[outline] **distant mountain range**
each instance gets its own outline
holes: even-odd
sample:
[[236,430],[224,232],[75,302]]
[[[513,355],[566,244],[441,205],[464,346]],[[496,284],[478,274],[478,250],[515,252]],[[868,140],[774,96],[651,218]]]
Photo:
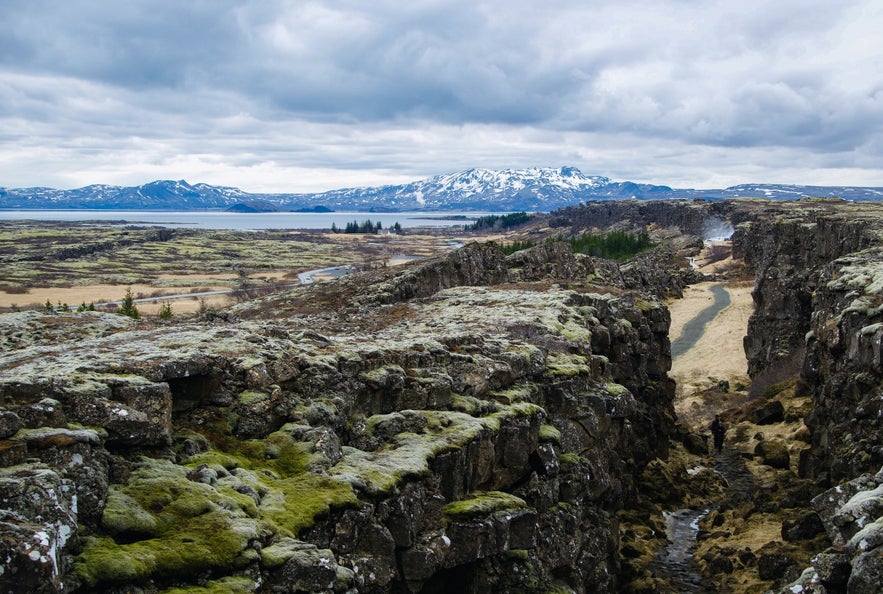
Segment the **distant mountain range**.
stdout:
[[237,188],[188,183],[184,181],[157,181],[134,187],[95,185],[69,190],[42,188],[0,189],[0,209],[85,209],[170,210],[227,209],[242,212],[301,211],[342,211],[375,212],[460,210],[465,211],[548,211],[590,200],[702,198],[711,199],[754,197],[778,200],[792,200],[807,197],[837,197],[857,201],[883,200],[883,188],[840,186],[827,187],[768,184],[749,184],[710,190],[676,189],[666,186],[612,181],[605,177],[584,175],[575,167],[496,170],[472,169],[453,174],[437,176],[406,184],[364,188],[353,188],[306,194],[265,194],[245,192]]

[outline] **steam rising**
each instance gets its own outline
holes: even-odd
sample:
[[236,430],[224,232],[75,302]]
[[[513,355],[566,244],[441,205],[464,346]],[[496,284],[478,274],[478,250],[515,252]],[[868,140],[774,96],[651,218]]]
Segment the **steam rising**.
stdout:
[[729,240],[734,232],[734,228],[726,221],[718,219],[710,219],[704,223],[702,236],[704,241],[720,241]]

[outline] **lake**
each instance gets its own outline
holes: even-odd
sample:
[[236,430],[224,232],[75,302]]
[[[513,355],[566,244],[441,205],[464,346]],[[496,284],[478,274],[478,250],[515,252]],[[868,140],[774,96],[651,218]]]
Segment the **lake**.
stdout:
[[473,212],[421,212],[375,213],[345,212],[317,213],[276,212],[272,213],[240,213],[221,211],[148,211],[109,210],[0,210],[0,220],[32,220],[39,221],[92,222],[99,224],[146,224],[170,227],[182,227],[204,229],[256,230],[271,229],[330,229],[333,223],[341,229],[354,220],[360,224],[367,220],[381,223],[384,228],[391,228],[397,221],[402,228],[462,226],[481,216],[507,213]]

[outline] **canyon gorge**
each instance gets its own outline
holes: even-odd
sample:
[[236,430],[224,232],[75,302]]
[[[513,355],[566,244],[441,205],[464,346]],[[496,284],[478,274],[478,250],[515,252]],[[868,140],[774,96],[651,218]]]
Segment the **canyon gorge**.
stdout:
[[[429,592],[681,592],[657,560],[666,542],[665,513],[696,508],[695,591],[878,592],[883,571],[883,206],[826,199],[791,201],[596,201],[555,211],[531,223],[524,236],[546,239],[592,230],[647,230],[658,245],[622,263],[573,252],[565,242],[546,241],[506,256],[496,243],[471,243],[442,256],[289,289],[169,323],[147,323],[109,313],[24,311],[0,315],[0,591],[5,592]],[[672,374],[671,305],[695,284],[729,275],[750,279],[752,306],[740,352],[719,355],[746,360],[747,381],[739,387],[722,378],[695,387],[701,404],[692,419],[675,411],[680,389]],[[689,261],[710,251],[706,238],[730,235],[726,272],[699,271]],[[726,452],[715,458],[705,435],[711,412],[721,412],[730,427]],[[738,540],[749,517],[762,519],[778,533],[760,542]]]

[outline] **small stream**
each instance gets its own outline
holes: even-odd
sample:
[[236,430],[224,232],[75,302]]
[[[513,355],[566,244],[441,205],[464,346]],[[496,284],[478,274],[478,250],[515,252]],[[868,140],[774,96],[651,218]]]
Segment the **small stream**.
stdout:
[[[670,512],[663,512],[666,523],[666,536],[669,544],[657,554],[657,558],[650,566],[651,571],[658,577],[666,579],[671,586],[673,592],[684,593],[693,593],[716,592],[714,585],[701,575],[693,557],[696,547],[700,521],[712,508],[701,509],[686,508]],[[757,488],[757,482],[736,450],[726,448],[720,453],[715,455],[714,470],[723,475],[727,482],[727,490],[726,497],[732,502],[740,502],[752,497]]]
[[666,523],[666,533],[669,543],[667,547],[659,552],[656,560],[649,567],[655,575],[666,578],[675,593],[700,593],[712,591],[712,587],[701,575],[693,557],[697,542],[697,536],[699,529],[699,522],[711,509],[682,509],[672,512],[663,512]]

